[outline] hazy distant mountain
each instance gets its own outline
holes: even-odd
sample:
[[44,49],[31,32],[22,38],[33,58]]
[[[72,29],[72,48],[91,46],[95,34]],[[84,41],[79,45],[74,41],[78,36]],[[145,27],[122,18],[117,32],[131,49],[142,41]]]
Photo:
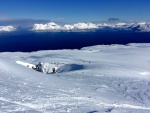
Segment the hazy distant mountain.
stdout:
[[16,31],[16,28],[12,26],[0,26],[0,32],[7,32]]
[[150,23],[146,22],[132,23],[118,23],[114,24],[102,23],[96,23],[98,24],[92,23],[82,23],[68,24],[60,25],[54,22],[49,22],[51,23],[41,24],[43,23],[39,24],[35,24],[32,26],[27,27],[21,26],[16,27],[16,28],[13,26],[0,26],[0,32],[4,32],[21,31],[47,31],[49,32],[54,31],[52,32],[65,31],[70,32],[79,31],[77,32],[96,30],[100,29],[104,29],[106,28],[112,30],[129,30],[137,32],[150,32]]
[[143,22],[137,23],[122,23],[112,24],[102,23],[98,24],[90,23],[80,23],[70,24],[66,24],[62,26],[57,24],[53,22],[49,22],[51,23],[43,24],[34,24],[32,28],[33,31],[55,31],[53,30],[58,31],[79,31],[86,30],[101,29],[107,28],[112,29],[125,30],[129,30],[141,32],[150,32],[150,23]]

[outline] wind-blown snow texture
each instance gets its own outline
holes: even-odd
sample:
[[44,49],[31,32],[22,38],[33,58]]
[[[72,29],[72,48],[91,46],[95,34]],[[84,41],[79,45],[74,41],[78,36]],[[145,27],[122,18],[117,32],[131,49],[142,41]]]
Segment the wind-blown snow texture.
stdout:
[[[19,52],[11,53],[7,52],[3,53],[0,53],[0,113],[64,113],[68,112],[73,113],[105,113],[109,112],[114,113],[150,113],[150,56],[150,44],[131,44],[127,45],[103,45],[90,47],[86,47],[80,50],[59,50],[41,51],[29,53],[23,53]],[[44,74],[25,67],[15,63],[16,60],[27,62],[32,64],[36,64],[39,62],[50,62],[64,64],[59,71],[55,74]]]

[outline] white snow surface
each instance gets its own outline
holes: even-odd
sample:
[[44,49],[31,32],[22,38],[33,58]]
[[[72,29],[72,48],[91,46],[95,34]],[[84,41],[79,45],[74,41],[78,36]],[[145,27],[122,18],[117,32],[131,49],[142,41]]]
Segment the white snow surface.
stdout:
[[74,27],[77,29],[97,29],[99,27],[95,24],[91,23],[78,23],[74,24]]
[[117,23],[116,26],[122,26],[126,25],[126,23]]
[[106,27],[110,27],[115,26],[110,24],[105,23],[101,23],[96,25],[101,28]]
[[69,25],[67,24],[63,26],[63,29],[66,30],[73,30],[75,27],[73,25]]
[[76,23],[71,25],[67,24],[66,24],[62,26],[59,25],[53,22],[46,24],[34,24],[33,29],[31,30],[36,31],[46,31],[44,30],[48,31],[52,31],[55,30],[59,31],[64,30],[62,31],[75,30],[83,30],[94,29],[98,29],[99,28],[96,24],[90,23]]
[[53,22],[49,22],[51,23],[43,24],[34,24],[33,29],[31,29],[35,31],[35,30],[39,31],[38,30],[42,31],[47,30],[45,31],[52,30],[60,30],[61,28],[62,27],[57,24]]
[[36,65],[35,65],[28,63],[20,61],[16,61],[16,63],[21,65],[32,69],[32,68],[36,68]]
[[77,23],[72,25],[66,24],[63,26],[61,26],[53,22],[51,22],[47,24],[35,24],[33,25],[33,29],[31,30],[36,31],[44,31],[44,30],[48,31],[59,30],[57,31],[65,30],[63,31],[68,30],[79,30],[94,29],[98,29],[98,26],[96,24],[90,23]]
[[[54,50],[40,51],[28,53],[16,52],[13,53],[9,52],[0,53],[0,113],[68,113],[135,113],[150,113],[150,55],[150,44],[130,44],[126,45],[101,45],[89,47],[82,48],[81,50]],[[30,64],[36,64],[39,62],[48,62],[56,64],[63,64],[63,65],[56,74],[44,74],[28,68],[24,66],[17,64],[16,61],[20,61],[27,62]]]
[[16,28],[12,26],[0,26],[0,32],[9,32],[16,31]]

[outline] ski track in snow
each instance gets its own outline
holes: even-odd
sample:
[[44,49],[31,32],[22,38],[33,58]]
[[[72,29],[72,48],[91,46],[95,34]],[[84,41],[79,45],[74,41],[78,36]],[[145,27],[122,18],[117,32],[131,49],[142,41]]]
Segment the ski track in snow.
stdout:
[[[146,113],[150,113],[150,73],[149,69],[150,65],[149,53],[146,51],[150,51],[150,44],[132,44],[128,46],[113,45],[115,46],[101,46],[85,48],[81,50],[71,50],[41,51],[29,53],[22,53],[18,52],[14,53],[0,53],[0,113],[64,113],[68,112],[75,113],[105,113],[109,112],[114,113],[139,113],[143,112]],[[49,62],[66,63],[57,74],[44,74],[22,66],[15,63],[18,60],[35,64],[42,61]]]

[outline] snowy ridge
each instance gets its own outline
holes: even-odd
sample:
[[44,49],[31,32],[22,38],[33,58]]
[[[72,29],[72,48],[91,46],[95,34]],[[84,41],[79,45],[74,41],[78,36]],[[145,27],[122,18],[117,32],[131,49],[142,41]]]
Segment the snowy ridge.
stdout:
[[138,22],[140,23],[127,23],[129,24],[125,23],[120,23],[115,25],[115,28],[120,28],[125,30],[129,30],[141,32],[150,32],[150,23],[142,22]]
[[49,22],[51,23],[41,24],[43,23],[39,24],[35,24],[31,27],[26,27],[20,26],[16,28],[12,26],[0,26],[0,32],[4,32],[21,31],[37,31],[56,32],[64,31],[64,32],[68,31],[66,32],[76,32],[76,31],[80,32],[85,31],[89,31],[105,29],[105,28],[113,30],[113,29],[118,30],[129,30],[139,32],[150,32],[150,23],[146,22],[132,23],[118,23],[114,24],[104,23],[89,23],[91,22],[87,23],[79,22],[80,23],[70,24],[60,25],[54,22]]
[[73,25],[76,29],[97,29],[98,28],[96,24],[90,23],[77,23]]
[[69,25],[64,25],[62,28],[62,30],[83,30],[94,29],[98,29],[99,28],[96,24],[90,23],[75,23],[77,24]]
[[[95,113],[93,112],[102,113],[150,113],[150,69],[149,71],[150,64],[150,53],[147,51],[150,51],[150,44],[138,44],[118,45],[100,45],[89,47],[82,48],[81,50],[56,50],[42,51],[27,53],[22,53],[18,52],[12,53],[8,52],[0,53],[0,112],[3,113],[17,113],[15,112],[23,113],[27,112],[32,113],[50,113],[48,112],[57,113]],[[57,73],[53,74],[44,74],[28,68],[27,69],[26,65],[30,64],[34,65],[42,61],[45,62],[50,62],[56,65],[61,65],[61,67]],[[22,62],[29,62],[27,64]],[[26,66],[18,65],[22,64]]]
[[16,28],[12,26],[0,26],[0,32],[9,32],[16,31]]
[[71,25],[67,25],[67,24],[63,26],[61,26],[53,22],[49,22],[51,23],[43,24],[35,24],[33,25],[33,29],[31,30],[36,31],[45,31],[43,30],[48,31],[49,30],[50,31],[59,30],[57,31],[64,30],[62,31],[71,30],[79,30],[94,29],[98,29],[98,26],[96,24],[90,23],[78,23]]
[[32,30],[35,31],[81,31],[85,30],[83,31],[88,30],[86,31],[90,30],[101,29],[107,28],[114,29],[131,30],[141,32],[150,32],[150,23],[143,22],[137,23],[121,23],[113,24],[101,23],[97,24],[91,23],[80,23],[70,24],[66,24],[62,26],[57,24],[53,22],[49,22],[51,23],[43,24],[34,24]]
[[53,22],[49,22],[51,23],[43,24],[34,24],[32,31],[33,30],[34,31],[36,30],[39,31],[37,30],[42,31],[47,30],[45,31],[52,30],[60,30],[62,28],[60,26]]

